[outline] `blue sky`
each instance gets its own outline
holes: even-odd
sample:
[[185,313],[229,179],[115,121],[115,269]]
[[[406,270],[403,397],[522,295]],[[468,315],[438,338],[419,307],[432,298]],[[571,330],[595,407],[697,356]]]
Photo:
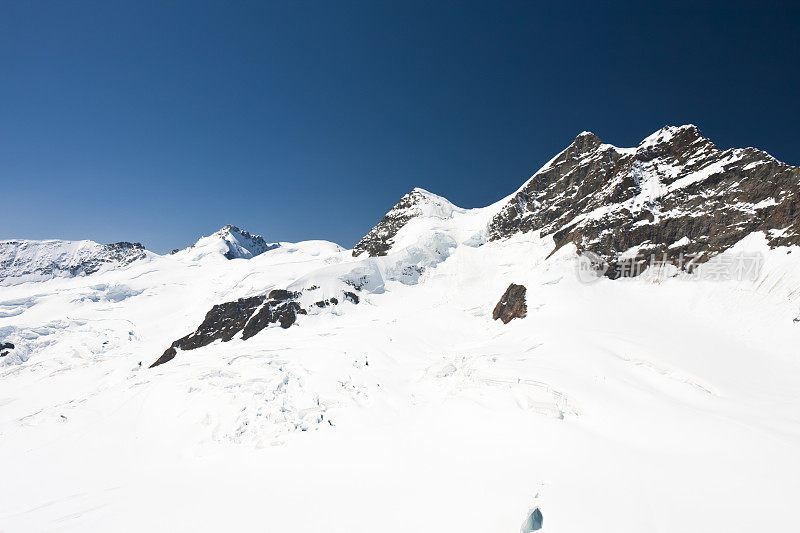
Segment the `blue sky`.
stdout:
[[800,164],[800,7],[796,4],[725,3],[719,8],[690,3],[615,7],[599,2],[146,2],[2,2],[0,14],[0,238],[51,238],[140,241],[159,253],[186,245],[230,222],[274,240],[328,239],[350,247],[404,194],[418,185],[465,207],[485,206],[511,192],[584,129],[594,132],[607,142],[629,147],[665,124],[695,123],[721,147],[756,146],[791,164]]

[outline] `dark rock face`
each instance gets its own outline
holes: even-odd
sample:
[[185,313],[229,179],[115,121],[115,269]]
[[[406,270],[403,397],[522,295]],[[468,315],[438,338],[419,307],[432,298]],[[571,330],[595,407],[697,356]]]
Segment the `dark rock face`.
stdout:
[[[247,340],[272,324],[279,324],[281,328],[287,329],[295,323],[298,316],[307,314],[307,310],[302,308],[298,301],[302,292],[276,289],[265,295],[255,296],[215,305],[206,315],[203,321],[195,331],[175,341],[149,368],[171,361],[177,354],[177,350],[190,350],[211,344],[217,340],[227,342],[241,332],[241,339]],[[317,302],[313,305],[321,308],[339,304],[338,298],[333,297]],[[345,298],[358,304],[358,298],[355,294],[345,292]]]
[[216,305],[207,313],[205,318],[196,331],[177,341],[172,345],[185,350],[201,347],[211,343],[218,339],[228,341],[246,326],[248,320],[265,301],[264,295],[241,299]]
[[606,275],[612,278],[627,275],[621,267],[620,253],[638,246],[643,257],[654,257],[679,266],[687,256],[699,264],[730,247],[752,231],[765,231],[771,246],[800,244],[800,167],[789,166],[754,148],[719,150],[693,126],[664,128],[647,138],[636,149],[620,149],[604,144],[592,133],[583,133],[565,150],[530,179],[493,219],[489,228],[490,241],[505,238],[517,233],[540,230],[542,236],[552,235],[558,248],[574,242],[579,252],[591,251],[608,263]]
[[176,356],[177,352],[175,348],[170,347],[153,363],[151,364],[149,368],[153,368],[160,365],[168,362],[172,360]]
[[527,315],[526,294],[526,286],[511,283],[495,307],[492,315],[494,320],[500,319],[505,324],[516,318],[523,318]]
[[284,301],[293,298],[297,298],[299,295],[299,293],[282,289],[274,289],[268,293],[268,298],[280,301]]
[[298,298],[300,294],[282,290],[278,291],[275,290],[270,292],[267,300],[259,310],[247,323],[244,327],[242,338],[246,340],[259,332],[270,324],[275,323],[279,323],[281,327],[285,329],[290,327],[296,320],[297,316],[306,312],[294,299]]
[[208,345],[219,339],[226,342],[232,339],[237,333],[242,332],[242,339],[250,338],[271,324],[278,323],[284,328],[288,328],[295,322],[297,315],[306,313],[294,299],[300,294],[283,290],[273,290],[266,296],[262,295],[214,305],[196,331],[174,342],[151,367],[155,367],[174,358],[177,353],[176,349],[189,350]]
[[153,368],[168,361],[175,357],[177,348],[184,350],[189,350],[205,346],[219,339],[225,342],[233,338],[236,333],[243,330],[249,318],[264,302],[266,296],[256,296],[216,305],[206,314],[203,321],[195,331],[175,341],[149,368]]
[[415,216],[414,205],[422,199],[422,194],[413,191],[403,197],[354,247],[352,256],[357,256],[366,251],[370,257],[385,256],[393,243],[392,239],[405,224]]
[[331,305],[337,305],[338,303],[338,299],[334,297],[316,302],[313,304],[317,307],[322,308],[328,307]]
[[345,299],[355,304],[358,304],[360,300],[359,299],[358,295],[352,292],[346,291],[345,290],[344,295]]
[[7,342],[5,343],[0,343],[0,357],[4,357],[8,355],[10,351],[14,349],[15,345],[12,343]]

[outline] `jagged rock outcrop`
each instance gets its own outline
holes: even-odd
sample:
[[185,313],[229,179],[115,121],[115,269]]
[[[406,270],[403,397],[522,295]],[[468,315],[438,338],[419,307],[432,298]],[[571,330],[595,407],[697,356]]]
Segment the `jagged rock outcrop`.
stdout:
[[190,350],[208,345],[217,340],[228,341],[241,331],[243,340],[250,338],[271,324],[278,323],[283,328],[288,328],[295,322],[298,315],[307,313],[295,300],[299,297],[301,293],[277,289],[268,294],[239,299],[235,301],[214,305],[198,328],[193,332],[175,341],[150,367],[151,368],[167,362],[174,358],[179,350]]
[[306,310],[302,309],[299,303],[294,300],[300,296],[300,293],[283,290],[274,290],[269,293],[266,301],[255,315],[247,322],[242,331],[242,338],[247,339],[253,336],[269,325],[277,322],[284,329],[288,328],[295,322],[298,315],[306,314]]
[[494,320],[500,319],[505,325],[515,318],[523,318],[527,315],[526,292],[526,286],[511,283],[494,308],[492,316]]
[[37,281],[54,277],[70,277],[93,274],[105,266],[124,266],[136,261],[144,259],[150,254],[141,243],[121,242],[109,244],[100,244],[89,240],[77,241],[45,240],[41,241],[21,240],[0,241],[0,284],[15,283],[19,281]]
[[13,350],[15,346],[13,343],[5,342],[4,343],[0,343],[0,357],[4,357],[6,356]]
[[345,300],[349,301],[355,304],[358,304],[360,300],[358,295],[353,292],[348,291],[344,291],[344,296]]
[[337,305],[338,303],[338,299],[334,297],[331,297],[331,298],[318,301],[314,303],[315,306],[320,308],[324,308],[328,307],[332,305]]
[[635,148],[622,149],[602,143],[594,134],[584,132],[566,149],[535,174],[494,217],[489,226],[489,240],[506,238],[518,232],[540,231],[542,235],[552,235],[557,248],[573,242],[580,253],[587,250],[595,253],[609,264],[604,273],[611,278],[639,273],[622,267],[628,256],[656,257],[660,261],[681,265],[690,256],[693,263],[702,263],[755,231],[765,231],[772,246],[800,244],[800,167],[789,166],[754,148],[719,150],[692,125],[678,127],[665,127],[647,138]]
[[[156,367],[173,359],[179,350],[191,350],[208,345],[218,340],[226,343],[240,333],[243,340],[249,339],[272,324],[277,324],[282,328],[286,329],[292,326],[300,315],[305,315],[309,313],[300,303],[302,291],[275,289],[264,295],[259,295],[214,305],[198,328],[193,332],[173,342],[170,346],[149,368]],[[340,298],[331,297],[312,303],[310,307],[323,308],[340,304]],[[352,292],[344,291],[344,300],[357,304],[359,300],[358,296]],[[313,291],[319,288],[313,287],[305,290]]]
[[398,232],[413,218],[421,216],[426,216],[444,219],[450,217],[456,208],[452,203],[441,197],[419,188],[415,188],[414,190],[402,197],[400,201],[390,210],[386,214],[377,225],[370,230],[355,246],[352,253],[354,257],[366,252],[370,257],[385,256],[394,243],[394,239]]

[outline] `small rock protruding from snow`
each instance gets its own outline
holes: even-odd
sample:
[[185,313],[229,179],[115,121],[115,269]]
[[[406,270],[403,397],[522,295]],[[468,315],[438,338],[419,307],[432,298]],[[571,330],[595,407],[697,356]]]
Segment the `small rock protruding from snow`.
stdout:
[[533,531],[537,531],[541,529],[543,525],[543,516],[539,508],[537,507],[531,511],[526,519],[523,523],[520,529],[520,533],[532,533]]
[[527,315],[526,294],[526,286],[511,283],[495,307],[492,315],[494,320],[500,319],[505,324],[516,318],[523,318]]
[[9,354],[11,350],[13,350],[15,346],[13,343],[7,342],[2,342],[4,343],[0,343],[0,357],[4,357]]

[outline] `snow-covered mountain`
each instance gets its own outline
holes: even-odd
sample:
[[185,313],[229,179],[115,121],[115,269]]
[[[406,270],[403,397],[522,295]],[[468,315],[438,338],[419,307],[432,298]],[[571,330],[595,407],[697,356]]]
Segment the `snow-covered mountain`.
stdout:
[[[638,532],[677,528],[686,532],[791,531],[800,478],[800,275],[798,170],[754,149],[720,151],[693,126],[662,128],[634,148],[616,148],[585,132],[511,195],[481,209],[464,209],[420,188],[404,196],[350,251],[327,241],[271,244],[231,225],[179,252],[160,256],[146,251],[69,270],[86,260],[53,252],[55,241],[29,242],[16,253],[3,246],[0,298],[0,469],[12,488],[0,496],[0,528],[4,531],[278,531],[397,532],[486,531]],[[644,262],[642,269],[626,268],[629,261]]]
[[612,266],[606,273],[612,277],[624,275],[631,270],[620,268],[620,262],[637,254],[654,255],[671,264],[677,264],[681,255],[694,257],[698,264],[733,246],[745,236],[754,232],[764,232],[771,247],[800,244],[800,218],[796,212],[800,203],[800,167],[789,166],[754,148],[719,150],[692,125],[665,127],[646,138],[635,148],[622,149],[603,143],[592,133],[584,132],[566,149],[544,166],[511,198],[490,223],[491,239],[501,239],[518,232],[538,231],[543,235],[553,235],[557,248],[571,242],[581,251],[588,250],[600,256]]
[[25,240],[0,240],[0,285],[46,280],[53,277],[76,276],[85,276],[106,269],[127,265],[135,261],[147,259],[151,256],[140,243],[121,242],[110,244],[99,244],[90,240],[76,241],[48,240],[43,241]]
[[392,246],[397,233],[411,220],[417,218],[431,218],[445,220],[452,218],[453,212],[464,212],[445,199],[420,188],[416,188],[411,192],[405,195],[382,219],[377,225],[354,246],[353,255],[357,256],[365,252],[372,256],[384,256]]
[[279,243],[268,243],[259,235],[252,235],[247,231],[231,225],[227,225],[211,235],[200,239],[190,247],[182,251],[185,254],[197,259],[210,254],[216,254],[228,259],[251,258],[278,247]]

